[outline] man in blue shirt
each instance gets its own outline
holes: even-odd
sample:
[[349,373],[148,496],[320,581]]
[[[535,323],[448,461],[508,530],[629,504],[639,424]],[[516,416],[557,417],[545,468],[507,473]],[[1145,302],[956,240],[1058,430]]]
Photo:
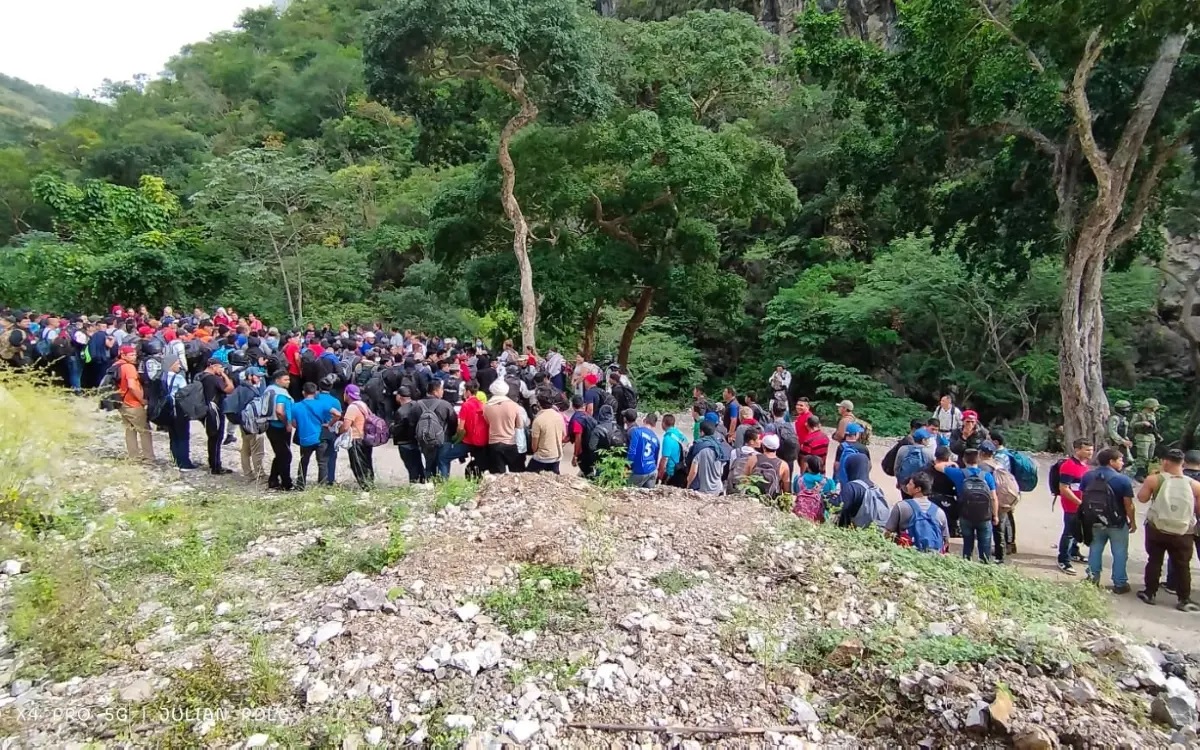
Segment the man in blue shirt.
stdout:
[[[991,562],[992,540],[992,529],[999,521],[995,477],[979,465],[979,451],[973,447],[963,451],[964,468],[948,464],[938,467],[954,484],[958,498],[959,516],[959,525],[963,538],[963,557],[970,560],[976,541],[979,546],[979,560],[985,564]],[[983,492],[974,493],[965,491],[966,480],[970,475],[983,478],[988,491],[988,498],[973,497]]]
[[286,369],[282,368],[273,373],[273,383],[269,386],[267,395],[274,417],[268,422],[267,437],[273,452],[273,458],[268,478],[268,488],[286,491],[294,488],[291,472],[292,453],[291,448],[291,432],[292,412],[294,404],[289,394],[290,376]]
[[328,393],[318,394],[317,383],[304,383],[303,390],[304,399],[292,407],[292,418],[296,433],[296,441],[301,447],[300,465],[295,485],[297,489],[303,490],[306,486],[308,466],[315,452],[318,468],[317,484],[328,484],[329,480],[327,464],[329,441],[325,440],[325,431],[330,430],[333,422],[341,418],[340,404]]
[[660,441],[655,431],[658,416],[652,412],[645,417],[644,425],[636,427],[637,415],[636,409],[627,409],[623,412],[628,438],[627,459],[630,464],[631,475],[629,479],[629,486],[641,488],[654,488],[657,478],[660,454]]
[[[1124,455],[1118,448],[1105,448],[1096,456],[1097,468],[1087,471],[1080,482],[1081,496],[1086,502],[1089,498],[1089,487],[1098,480],[1108,483],[1110,510],[1102,516],[1087,518],[1091,522],[1087,577],[1089,581],[1099,587],[1103,565],[1103,556],[1106,546],[1110,544],[1113,561],[1112,578],[1112,592],[1116,594],[1130,593],[1131,588],[1128,582],[1127,569],[1129,536],[1137,527],[1133,501],[1135,493],[1131,479],[1122,473],[1124,466]],[[1084,522],[1081,506],[1080,520]]]
[[664,433],[661,443],[660,478],[671,486],[682,487],[686,484],[686,472],[679,472],[680,476],[676,477],[677,469],[683,462],[683,458],[688,450],[688,440],[680,430],[676,428],[675,416],[667,413],[662,419]]

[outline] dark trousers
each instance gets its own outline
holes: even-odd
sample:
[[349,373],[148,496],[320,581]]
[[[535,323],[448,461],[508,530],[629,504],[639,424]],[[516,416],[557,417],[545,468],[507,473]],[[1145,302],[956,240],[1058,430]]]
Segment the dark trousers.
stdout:
[[1191,572],[1190,567],[1196,536],[1168,534],[1159,530],[1149,523],[1145,525],[1145,546],[1148,558],[1144,575],[1145,591],[1152,596],[1158,591],[1165,557],[1167,560],[1170,578],[1179,601],[1184,602],[1190,601]]
[[491,444],[489,448],[492,455],[492,471],[496,474],[502,474],[507,471],[516,472],[521,472],[525,470],[525,458],[518,450],[516,444]]
[[326,444],[326,457],[325,461],[326,471],[326,482],[331,485],[336,483],[336,468],[338,453],[335,441],[337,435],[332,435],[322,441]]
[[1012,517],[1012,511],[1000,510],[999,523],[993,525],[994,556],[996,560],[1003,561],[1008,547],[1015,543],[1015,528]]
[[82,387],[83,366],[84,364],[80,355],[76,354],[65,357],[65,377],[68,387],[77,392],[81,391]]
[[360,438],[359,440],[354,440],[348,452],[348,456],[352,472],[360,487],[365,490],[369,490],[373,488],[375,481],[375,474],[373,464],[373,447],[365,445]]
[[562,372],[550,378],[551,382],[556,389],[560,391],[565,391],[565,376]]
[[106,372],[111,363],[106,361],[94,361],[84,364],[84,387],[91,389],[98,387]]
[[931,497],[931,501],[942,508],[947,518],[948,524],[950,529],[951,537],[960,537],[961,535],[959,524],[959,508],[957,500],[954,496],[942,495],[935,495]]
[[1058,546],[1058,556],[1057,560],[1059,564],[1069,564],[1073,556],[1079,555],[1079,548],[1077,536],[1080,532],[1077,513],[1070,513],[1063,510],[1063,527]]
[[425,472],[422,453],[417,445],[412,443],[398,445],[399,453],[407,471],[409,482],[414,484],[423,482],[425,479]]
[[549,462],[545,462],[535,459],[531,459],[525,467],[525,471],[533,473],[547,472],[556,474],[560,474],[560,461]]
[[204,420],[207,439],[207,450],[210,469],[217,470],[222,469],[221,448],[225,432],[225,415],[211,406]]
[[303,399],[303,389],[302,391],[303,382],[301,376],[293,374],[290,377],[288,391],[295,404],[299,404]]
[[328,484],[327,463],[328,442],[322,440],[312,446],[300,446],[300,454],[299,469],[296,480],[296,487],[302,491],[306,486],[308,469],[311,460],[315,454],[317,467],[317,484]]
[[190,420],[180,414],[173,416],[168,428],[170,452],[175,463],[179,468],[195,468],[195,464],[190,459]]
[[292,456],[290,437],[285,428],[269,427],[266,434],[273,451],[273,456],[268,481],[268,487],[289,490],[294,486],[291,474]]
[[[1176,590],[1176,583],[1174,575],[1174,568],[1168,564],[1165,586],[1173,591]],[[1197,559],[1200,559],[1200,534],[1192,537],[1194,541]]]
[[469,455],[471,459],[466,466],[465,473],[467,478],[480,478],[485,471],[489,471],[492,467],[489,450],[489,446],[468,446]]

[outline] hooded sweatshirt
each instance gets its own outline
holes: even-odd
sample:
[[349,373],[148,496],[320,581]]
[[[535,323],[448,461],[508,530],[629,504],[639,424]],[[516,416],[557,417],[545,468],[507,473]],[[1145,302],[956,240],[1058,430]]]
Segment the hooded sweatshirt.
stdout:
[[844,462],[844,468],[848,482],[840,486],[840,499],[842,507],[838,522],[838,526],[850,526],[854,517],[860,509],[868,487],[874,486],[870,479],[870,460],[866,454],[856,453],[849,456]]

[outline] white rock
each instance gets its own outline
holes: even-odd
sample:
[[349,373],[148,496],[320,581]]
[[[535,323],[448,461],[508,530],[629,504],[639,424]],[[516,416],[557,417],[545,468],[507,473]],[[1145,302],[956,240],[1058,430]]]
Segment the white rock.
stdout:
[[531,645],[536,642],[537,638],[537,633],[532,630],[528,630],[521,633],[520,636],[521,640],[525,643]]
[[409,745],[419,746],[425,743],[425,741],[428,737],[428,732],[425,727],[420,727],[409,736],[407,741]]
[[542,694],[540,690],[534,686],[530,686],[528,690],[518,699],[518,708],[523,712],[528,711],[541,698]]
[[516,742],[522,744],[530,740],[541,729],[538,720],[526,719],[517,721],[511,720],[505,721],[503,725],[503,732]]
[[138,679],[121,689],[119,694],[121,699],[128,702],[139,702],[148,700],[153,696],[154,692],[153,687],[147,679]]
[[454,654],[450,660],[450,665],[464,672],[473,677],[480,671],[481,667],[478,659],[473,651],[467,652],[465,651]]
[[793,724],[806,724],[819,722],[819,718],[814,708],[809,703],[798,696],[793,696],[789,702],[788,707],[791,713],[790,720]]
[[233,610],[233,605],[228,602],[221,602],[216,605],[215,610],[215,615],[218,617],[223,617],[229,614]]
[[332,691],[328,685],[322,680],[315,680],[306,692],[306,703],[310,705],[320,704],[326,702],[332,695]]
[[537,584],[538,591],[546,592],[550,591],[553,587],[553,582],[548,578],[540,578]]
[[436,660],[428,656],[424,657],[416,663],[416,667],[423,672],[435,672],[440,666]]
[[206,718],[200,722],[195,726],[194,731],[198,736],[202,736],[206,735],[214,729],[216,725],[216,720],[213,718]]
[[953,629],[949,623],[931,623],[928,627],[928,631],[929,635],[937,637],[949,637],[953,635]]
[[469,730],[473,728],[476,722],[475,717],[470,715],[458,714],[450,714],[445,717],[445,725],[451,729],[464,729]]
[[383,735],[383,731],[382,727],[376,726],[368,730],[365,735],[365,740],[369,746],[376,746],[382,741]]
[[448,643],[443,643],[433,647],[427,652],[427,656],[435,661],[439,666],[443,666],[450,662],[452,654],[452,649]]
[[649,547],[645,547],[640,550],[638,554],[639,559],[646,561],[652,561],[656,559],[658,554],[656,549]]
[[342,633],[344,629],[343,622],[332,620],[321,625],[315,632],[312,637],[313,646],[317,647]]
[[570,705],[568,700],[565,696],[559,695],[555,695],[550,698],[550,704],[554,709],[560,713],[566,714],[570,712]]
[[419,579],[411,582],[405,589],[414,596],[420,596],[422,593],[426,585],[424,581]]
[[489,669],[498,665],[502,657],[502,650],[499,643],[488,641],[481,641],[475,648],[473,652],[481,670]]
[[605,663],[598,666],[588,685],[589,689],[599,689],[609,691],[615,690],[615,678],[620,668],[617,664]]
[[475,618],[481,611],[480,607],[476,604],[472,602],[467,602],[455,610],[456,615],[462,622],[469,622]]
[[245,748],[256,748],[265,746],[270,739],[269,735],[262,733],[258,733],[248,737],[244,745]]
[[14,559],[10,559],[3,562],[3,573],[10,576],[20,575],[22,567],[20,561]]

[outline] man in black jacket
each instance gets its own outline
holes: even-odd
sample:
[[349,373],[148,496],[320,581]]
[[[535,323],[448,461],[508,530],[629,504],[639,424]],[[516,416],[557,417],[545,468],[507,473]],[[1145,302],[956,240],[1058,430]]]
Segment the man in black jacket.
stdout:
[[416,442],[415,433],[418,405],[412,398],[412,390],[406,386],[401,386],[396,390],[395,397],[396,407],[392,415],[391,426],[391,435],[406,469],[410,484],[424,483],[426,477],[421,452]]
[[[417,403],[414,426],[419,425],[422,419],[435,419],[440,429],[441,442],[435,445],[431,443],[420,443],[420,449],[424,460],[425,476],[430,479],[440,476],[443,480],[448,478],[450,461],[456,458],[466,457],[466,446],[456,446],[453,442],[458,430],[458,418],[453,406],[443,398],[443,383],[439,380],[433,379],[429,384],[427,396]],[[422,431],[418,428],[415,433],[419,442],[422,437]],[[452,455],[457,447],[464,449],[457,455]]]

